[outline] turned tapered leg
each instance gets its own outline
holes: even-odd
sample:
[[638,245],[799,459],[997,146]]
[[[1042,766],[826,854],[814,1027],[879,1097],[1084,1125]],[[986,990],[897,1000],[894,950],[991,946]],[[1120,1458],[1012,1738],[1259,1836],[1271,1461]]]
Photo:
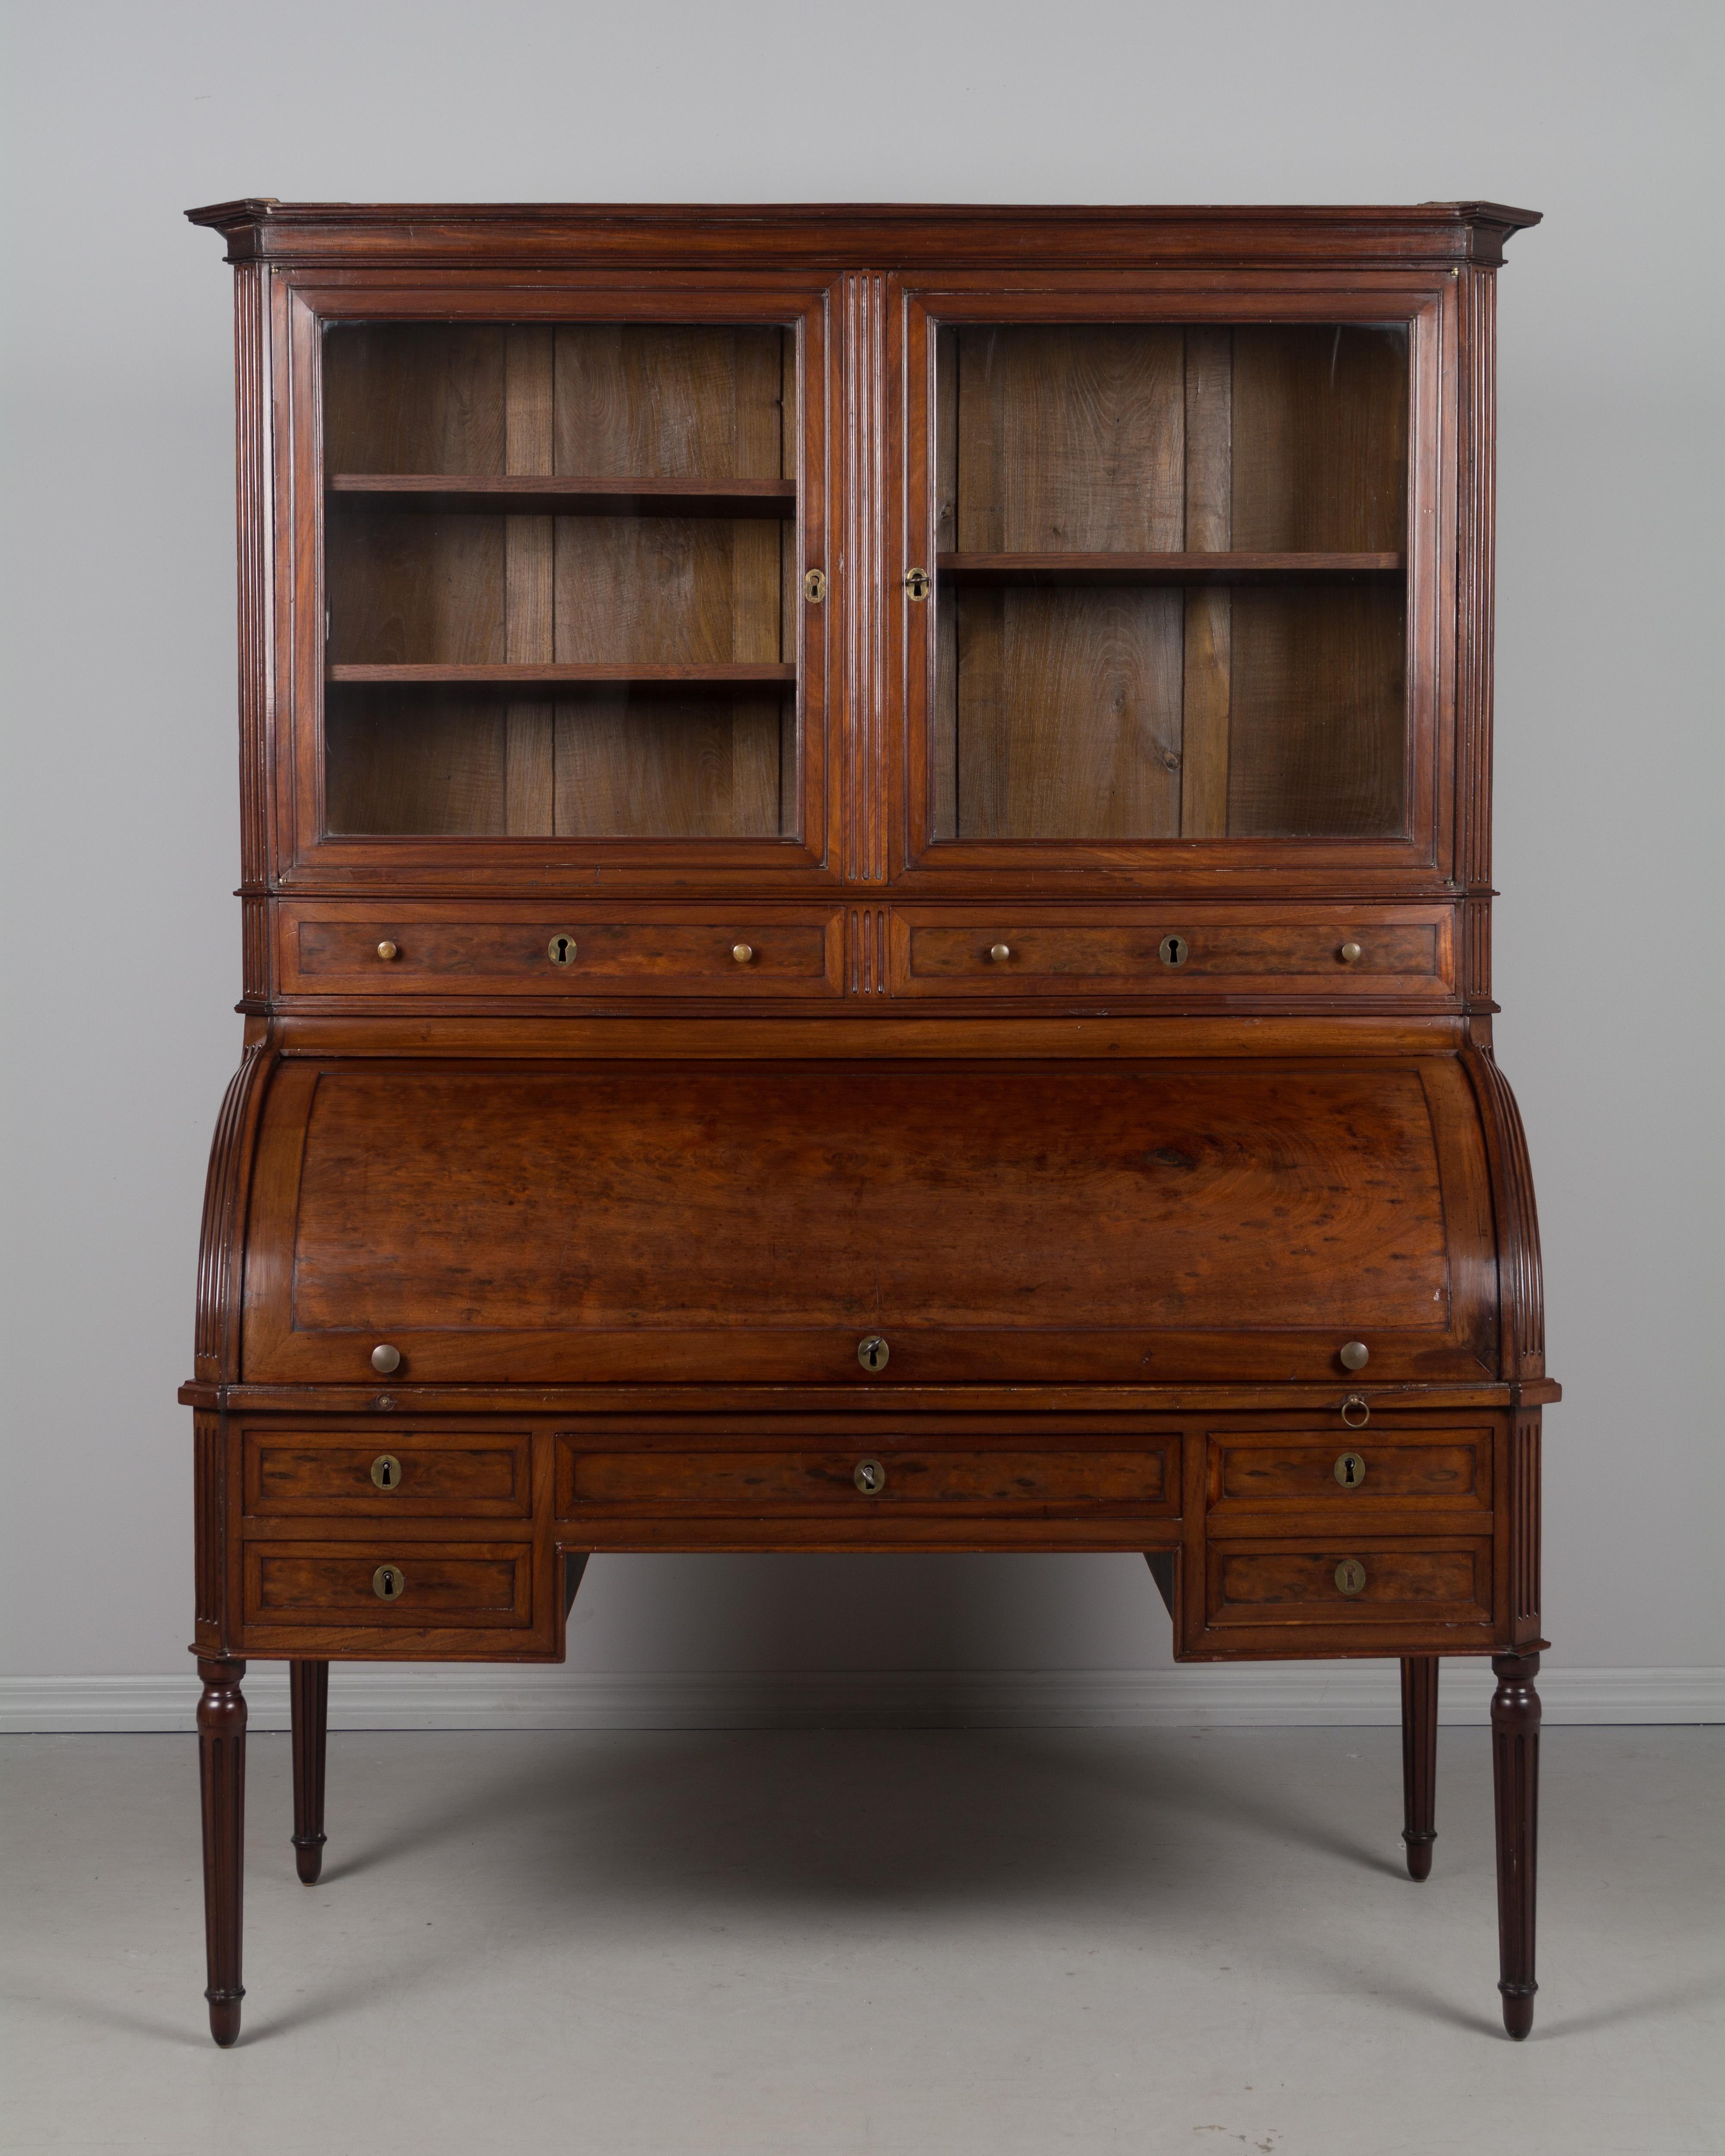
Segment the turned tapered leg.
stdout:
[[308,1886],[318,1881],[326,1838],[323,1833],[329,1664],[326,1661],[295,1661],[290,1664],[294,1803],[294,1830],[291,1838],[299,1878]]
[[1533,2021],[1538,1805],[1538,1748],[1541,1707],[1533,1681],[1540,1666],[1538,1654],[1494,1656],[1492,1666],[1498,1681],[1491,1708],[1497,1833],[1501,1978],[1499,1983],[1506,2030],[1517,2041],[1526,2037]]
[[1435,1833],[1434,1826],[1439,1663],[1436,1656],[1404,1657],[1401,1661],[1402,1732],[1404,1812],[1404,1838],[1409,1874],[1420,1882],[1430,1877]]
[[212,2035],[224,2048],[235,2041],[240,2027],[244,1774],[247,1708],[240,1687],[247,1664],[242,1660],[198,1659],[198,1668],[203,1686],[198,1708],[202,1805],[208,1984],[206,1990]]

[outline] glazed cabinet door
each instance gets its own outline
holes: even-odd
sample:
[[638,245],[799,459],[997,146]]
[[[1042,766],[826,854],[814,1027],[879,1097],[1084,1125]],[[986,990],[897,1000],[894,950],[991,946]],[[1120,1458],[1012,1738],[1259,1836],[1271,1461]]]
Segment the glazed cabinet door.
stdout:
[[1446,275],[1373,275],[1044,280],[1019,290],[964,278],[898,289],[891,335],[899,357],[905,474],[893,545],[903,715],[901,875],[915,885],[1050,876],[1111,887],[1230,870],[1345,870],[1384,890],[1446,874],[1452,727],[1454,285]]
[[824,286],[752,280],[742,289],[699,277],[606,286],[533,278],[503,289],[453,276],[434,286],[286,281],[277,295],[289,388],[277,480],[292,502],[291,602],[279,673],[291,724],[278,730],[279,855],[302,886],[387,876],[392,887],[542,882],[545,870],[820,880],[828,854],[828,299]]

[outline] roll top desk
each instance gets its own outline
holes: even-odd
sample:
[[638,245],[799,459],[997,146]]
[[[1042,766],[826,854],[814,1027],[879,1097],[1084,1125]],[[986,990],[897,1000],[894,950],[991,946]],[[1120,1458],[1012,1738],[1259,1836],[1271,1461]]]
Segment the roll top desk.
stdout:
[[259,198],[192,213],[226,237],[237,287],[244,1054],[216,1127],[200,1254],[193,1407],[210,2021],[218,2043],[239,2033],[245,1661],[290,1664],[299,1874],[319,1876],[329,1663],[347,1658],[554,1662],[587,1558],[605,1550],[1139,1551],[1187,1661],[1379,1656],[1402,1664],[1408,1867],[1430,1872],[1438,1657],[1493,1656],[1503,2018],[1518,2036],[1532,2018],[1540,1425],[1546,1380],[1533,1194],[1516,1106],[1491,1055],[1490,778],[1494,285],[1505,240],[1533,215],[1485,203],[1344,211],[297,207]]

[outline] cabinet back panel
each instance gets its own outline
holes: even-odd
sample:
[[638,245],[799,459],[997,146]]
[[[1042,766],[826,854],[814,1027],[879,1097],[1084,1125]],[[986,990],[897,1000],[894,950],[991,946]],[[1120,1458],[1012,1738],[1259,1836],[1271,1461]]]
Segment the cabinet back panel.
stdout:
[[510,660],[506,602],[506,518],[489,516],[429,514],[332,503],[326,523],[326,595],[328,614],[328,658],[332,664],[502,664]]
[[557,835],[573,837],[772,837],[781,832],[781,732],[795,726],[790,700],[750,699],[637,702],[597,696],[557,706],[554,738],[553,829]]
[[673,326],[565,323],[555,331],[552,471],[573,476],[619,473],[664,478],[767,479],[782,475],[783,331],[777,327]]
[[1290,325],[1236,328],[1232,334],[1232,548],[1243,551],[1400,551],[1407,545],[1408,343],[1405,329],[1371,325]]
[[326,472],[500,474],[506,470],[506,331],[501,326],[358,324],[332,326],[325,331],[323,347],[323,441]]
[[1183,332],[1177,328],[1083,325],[970,328],[952,334],[956,349],[957,548],[975,552],[1178,550],[1183,542]]
[[1399,588],[1362,585],[1322,590],[1235,589],[1231,597],[1231,694],[1229,726],[1228,830],[1230,836],[1385,835],[1401,832],[1405,824],[1404,600]]
[[509,715],[502,703],[458,692],[343,687],[327,691],[325,719],[325,822],[327,831],[338,835],[402,834],[494,836],[507,832]]
[[956,608],[957,829],[961,839],[1117,839],[1175,836],[1179,829],[1183,598],[1177,590],[961,590]]

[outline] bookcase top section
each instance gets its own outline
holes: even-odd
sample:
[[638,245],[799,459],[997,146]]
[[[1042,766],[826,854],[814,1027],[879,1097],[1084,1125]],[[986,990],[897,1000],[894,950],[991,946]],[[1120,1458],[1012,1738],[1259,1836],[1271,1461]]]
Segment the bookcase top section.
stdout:
[[189,220],[223,233],[231,261],[336,267],[378,264],[459,266],[480,262],[546,266],[762,264],[883,270],[1025,268],[1244,269],[1346,264],[1363,268],[1498,267],[1508,238],[1540,221],[1540,213],[1481,201],[1373,207],[1042,207],[881,204],[743,205],[290,203],[250,197],[187,211]]

